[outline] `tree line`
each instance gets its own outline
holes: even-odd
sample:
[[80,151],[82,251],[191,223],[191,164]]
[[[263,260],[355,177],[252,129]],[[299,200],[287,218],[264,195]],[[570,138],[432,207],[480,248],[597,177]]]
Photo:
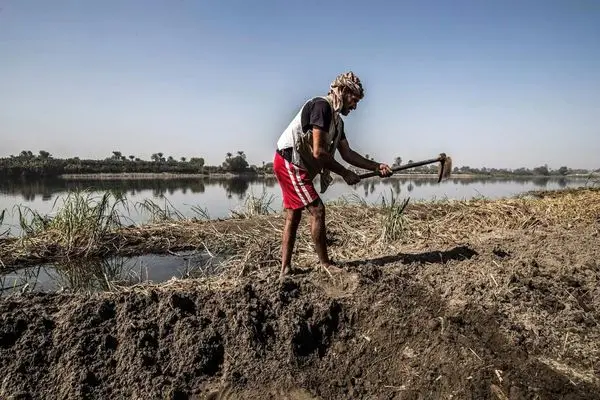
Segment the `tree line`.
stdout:
[[[244,151],[226,152],[224,161],[219,165],[212,166],[206,165],[203,157],[182,157],[176,159],[161,152],[152,153],[149,160],[144,160],[134,154],[126,155],[119,151],[115,151],[104,159],[81,159],[77,157],[63,159],[54,157],[47,151],[41,150],[36,154],[29,150],[24,150],[19,154],[0,159],[0,178],[27,178],[54,177],[66,174],[127,173],[164,173],[187,174],[202,174],[206,175],[223,173],[246,174],[272,174],[272,162],[264,162],[260,165],[250,165]],[[578,169],[573,169],[563,166],[555,170],[551,169],[546,164],[532,169],[524,168],[513,169],[481,168],[474,168],[469,166],[453,167],[453,174],[458,175],[463,174],[493,176],[563,176],[575,174],[588,174],[593,171]],[[438,170],[437,164],[433,164],[402,171],[409,174],[436,174]],[[392,166],[402,165],[402,157],[396,157]],[[367,153],[364,157],[373,160]],[[410,159],[408,163],[414,162]]]
[[56,177],[64,174],[127,173],[163,173],[186,174],[201,174],[205,175],[223,173],[230,173],[259,174],[269,170],[271,164],[263,163],[261,167],[249,164],[243,151],[238,151],[235,156],[228,152],[225,159],[221,165],[212,166],[206,165],[203,157],[182,157],[176,159],[161,152],[152,153],[149,160],[145,160],[135,155],[126,155],[119,151],[113,151],[111,155],[103,159],[82,159],[78,157],[66,158],[55,158],[47,151],[41,150],[36,154],[29,150],[24,150],[19,154],[0,159],[0,178],[25,178]]

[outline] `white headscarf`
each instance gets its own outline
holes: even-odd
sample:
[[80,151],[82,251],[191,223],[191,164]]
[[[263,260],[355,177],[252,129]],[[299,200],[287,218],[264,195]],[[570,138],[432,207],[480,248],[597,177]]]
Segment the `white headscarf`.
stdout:
[[335,111],[338,112],[343,108],[344,94],[346,92],[350,92],[355,95],[361,100],[364,96],[364,91],[360,79],[351,71],[344,73],[337,76],[330,86],[328,97],[330,97]]

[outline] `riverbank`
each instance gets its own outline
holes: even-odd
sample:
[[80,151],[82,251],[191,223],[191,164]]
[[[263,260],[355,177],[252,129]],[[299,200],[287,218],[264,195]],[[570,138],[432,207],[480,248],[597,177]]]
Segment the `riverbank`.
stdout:
[[[600,247],[600,189],[584,189],[543,192],[512,199],[426,202],[370,207],[360,204],[338,203],[328,207],[328,240],[333,257],[340,262],[341,271],[330,274],[317,269],[306,218],[301,225],[294,261],[303,271],[280,284],[278,277],[279,244],[284,215],[247,215],[219,221],[169,221],[141,227],[123,227],[87,244],[88,255],[111,251],[126,254],[201,249],[228,256],[224,272],[216,277],[114,288],[112,292],[13,295],[0,300],[0,372],[5,377],[0,388],[2,398],[238,398],[249,399],[442,398],[479,399],[562,398],[592,399],[600,397]],[[0,259],[6,264],[54,257],[82,257],[56,232],[41,232],[37,237],[3,241]]]

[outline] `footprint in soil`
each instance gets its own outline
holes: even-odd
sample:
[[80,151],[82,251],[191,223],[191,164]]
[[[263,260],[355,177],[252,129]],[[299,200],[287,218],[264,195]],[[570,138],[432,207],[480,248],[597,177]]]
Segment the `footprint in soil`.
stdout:
[[342,270],[334,272],[330,275],[324,272],[313,278],[312,281],[315,286],[320,287],[330,298],[342,298],[351,296],[357,288],[359,283],[359,275],[356,273],[349,272]]

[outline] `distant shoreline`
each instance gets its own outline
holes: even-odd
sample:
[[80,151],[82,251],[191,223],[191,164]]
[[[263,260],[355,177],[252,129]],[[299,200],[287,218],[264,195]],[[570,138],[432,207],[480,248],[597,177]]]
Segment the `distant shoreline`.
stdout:
[[[200,179],[223,178],[229,179],[236,178],[275,178],[274,174],[243,174],[223,173],[201,174],[163,173],[90,173],[88,174],[65,174],[57,176],[61,179],[68,180],[130,180],[153,179]],[[594,173],[590,175],[569,175],[565,176],[551,175],[546,176],[544,175],[510,175],[496,176],[473,174],[461,174],[451,175],[449,179],[468,179],[479,178],[502,179],[562,178],[575,178],[584,179],[590,177],[598,177],[600,175]],[[398,178],[414,178],[435,179],[439,178],[437,174],[394,174],[393,177]],[[343,179],[336,175],[334,179]]]
[[125,180],[144,179],[200,179],[223,178],[252,178],[275,177],[271,174],[241,174],[223,173],[201,174],[167,173],[91,173],[87,174],[65,174],[57,176],[61,179],[68,180],[73,180],[94,179],[98,180],[121,179]]

